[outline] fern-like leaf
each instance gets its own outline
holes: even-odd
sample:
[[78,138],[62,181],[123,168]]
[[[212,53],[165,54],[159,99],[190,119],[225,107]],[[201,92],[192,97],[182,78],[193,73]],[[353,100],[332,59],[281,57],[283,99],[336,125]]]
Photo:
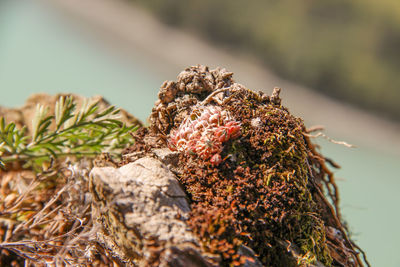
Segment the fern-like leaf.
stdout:
[[133,141],[129,133],[136,130],[138,126],[128,126],[119,120],[119,110],[112,105],[104,110],[99,110],[99,102],[89,103],[85,101],[81,108],[76,111],[76,104],[71,96],[62,97],[56,102],[54,114],[47,115],[49,108],[38,104],[32,124],[32,134],[27,136],[27,130],[25,126],[21,129],[17,128],[14,122],[6,123],[5,118],[0,118],[0,166],[5,168],[8,162],[19,161],[23,163],[32,164],[36,162],[41,162],[63,156],[93,156],[103,151],[115,153],[132,143]]

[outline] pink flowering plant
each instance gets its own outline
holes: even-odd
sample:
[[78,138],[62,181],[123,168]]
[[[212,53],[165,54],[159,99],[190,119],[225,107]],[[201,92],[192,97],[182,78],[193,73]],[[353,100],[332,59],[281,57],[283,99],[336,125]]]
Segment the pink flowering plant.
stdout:
[[179,128],[171,132],[169,142],[169,146],[171,150],[184,152],[190,155],[196,155],[204,160],[209,160],[212,165],[218,165],[222,162],[221,153],[223,149],[223,144],[229,140],[239,137],[241,133],[240,123],[234,120],[228,111],[224,110],[218,106],[207,106],[201,108],[195,109],[182,123]]

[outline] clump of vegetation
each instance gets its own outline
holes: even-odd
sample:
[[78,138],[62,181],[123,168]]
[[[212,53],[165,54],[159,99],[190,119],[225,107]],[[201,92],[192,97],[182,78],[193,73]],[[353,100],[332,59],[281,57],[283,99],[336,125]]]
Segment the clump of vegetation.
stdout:
[[28,129],[27,124],[20,129],[15,122],[6,122],[4,117],[0,119],[0,162],[3,166],[0,170],[0,240],[0,266],[9,266],[82,265],[87,266],[112,266],[116,260],[95,241],[97,228],[91,217],[91,196],[89,192],[88,174],[92,167],[92,159],[105,150],[115,155],[120,155],[122,148],[134,143],[130,134],[137,129],[136,125],[128,126],[118,118],[119,110],[112,106],[101,109],[98,102],[84,102],[78,110],[74,97],[61,95],[54,108],[54,113],[49,113],[50,107],[38,105],[32,127]]
[[[181,153],[176,174],[190,198],[192,211],[188,223],[202,242],[205,252],[220,255],[219,266],[241,265],[248,259],[239,252],[244,246],[254,251],[261,263],[267,266],[295,266],[321,263],[327,266],[364,266],[359,256],[360,250],[349,237],[338,210],[338,193],[332,173],[328,170],[325,158],[317,152],[301,119],[293,117],[281,103],[278,88],[271,97],[261,93],[256,93],[234,82],[230,73],[224,70],[210,70],[202,65],[187,69],[178,76],[178,81],[165,83],[160,90],[158,105],[153,109],[151,131],[144,134],[157,136],[168,143],[176,139],[176,133],[194,112],[218,106],[220,111],[230,115],[240,128],[240,134],[222,144],[220,164],[215,164],[210,157],[202,157],[196,153]],[[326,189],[330,200],[323,194]]]
[[[305,129],[301,121],[290,115],[284,108],[258,101],[257,97],[244,89],[235,93],[235,97],[224,106],[242,123],[242,137],[226,145],[221,155],[225,160],[217,170],[209,162],[186,156],[181,158],[186,166],[180,179],[192,199],[192,219],[189,223],[207,245],[210,252],[223,251],[223,258],[226,263],[235,263],[237,249],[243,244],[253,249],[261,258],[262,263],[267,265],[279,261],[285,252],[279,245],[279,240],[288,240],[298,245],[304,253],[304,257],[297,260],[312,263],[317,259],[329,267],[332,261],[326,240],[325,226],[316,202],[312,197],[309,179],[315,179],[309,169],[313,166],[312,161],[307,163],[309,155],[303,133]],[[251,125],[255,119],[259,121],[257,125]]]

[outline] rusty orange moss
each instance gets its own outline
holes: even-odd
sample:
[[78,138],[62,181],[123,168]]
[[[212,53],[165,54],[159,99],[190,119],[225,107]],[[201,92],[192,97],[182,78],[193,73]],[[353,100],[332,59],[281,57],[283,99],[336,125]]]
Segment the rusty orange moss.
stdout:
[[[325,227],[318,206],[313,199],[308,179],[310,175],[307,146],[303,136],[304,126],[301,120],[294,118],[282,107],[260,101],[258,96],[242,88],[224,107],[235,115],[235,119],[242,123],[243,135],[239,138],[226,145],[222,155],[224,161],[217,169],[206,161],[200,161],[194,157],[182,155],[181,160],[183,168],[179,179],[192,199],[192,219],[189,224],[205,243],[208,250],[213,253],[222,252],[223,262],[234,263],[238,257],[236,253],[239,246],[243,244],[253,249],[264,264],[270,264],[281,259],[286,252],[279,247],[276,238],[280,240],[288,240],[298,245],[305,254],[309,252],[317,259],[326,265],[331,265],[332,261],[326,241]],[[252,123],[256,119],[258,124]]]

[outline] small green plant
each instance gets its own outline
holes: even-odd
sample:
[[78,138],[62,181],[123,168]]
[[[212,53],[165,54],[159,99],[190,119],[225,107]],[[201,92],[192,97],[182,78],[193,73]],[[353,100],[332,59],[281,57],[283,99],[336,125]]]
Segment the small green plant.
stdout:
[[104,110],[99,110],[98,102],[89,103],[85,101],[80,109],[76,111],[76,104],[71,96],[62,97],[56,102],[54,114],[48,115],[48,107],[37,104],[36,113],[32,121],[32,130],[29,135],[26,125],[19,129],[14,122],[6,123],[4,117],[0,118],[0,164],[4,169],[10,162],[20,162],[24,164],[35,165],[64,156],[94,156],[104,151],[115,153],[129,144],[133,142],[130,133],[139,127],[135,125],[131,126],[126,125],[118,119],[120,110],[112,106],[109,107]]

